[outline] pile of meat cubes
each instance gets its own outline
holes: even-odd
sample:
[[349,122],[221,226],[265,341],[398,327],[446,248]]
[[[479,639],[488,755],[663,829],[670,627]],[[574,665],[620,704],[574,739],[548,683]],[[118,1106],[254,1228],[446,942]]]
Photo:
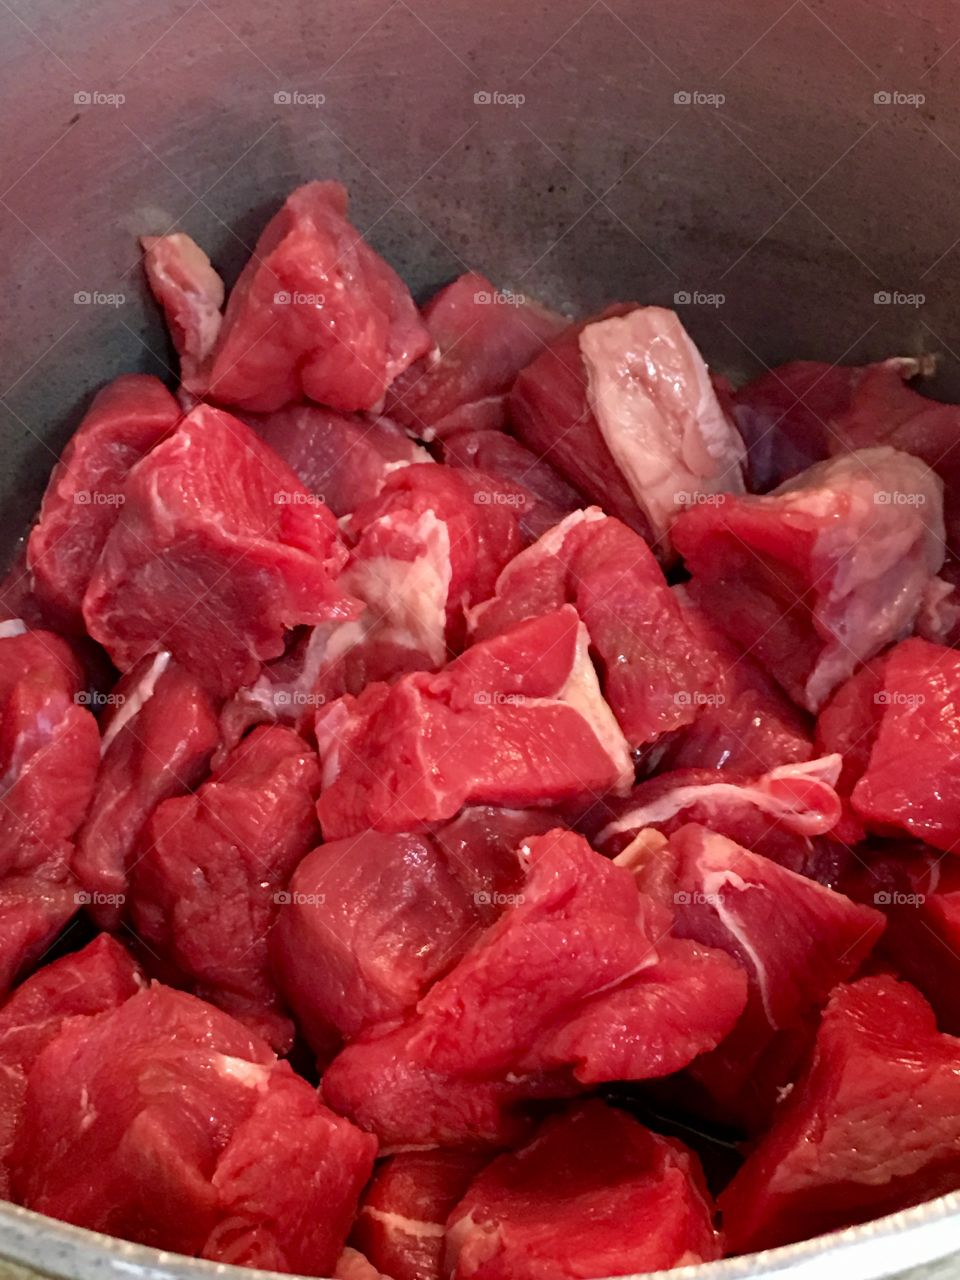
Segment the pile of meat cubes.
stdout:
[[623,301],[577,322],[469,273],[417,307],[401,280],[350,225],[344,188],[320,181],[296,190],[266,228],[229,298],[204,253],[182,233],[144,240],[146,270],[180,358],[179,387],[133,373],[101,389],[55,468],[22,554],[3,586],[0,635],[0,1195],[67,1222],[209,1260],[347,1280],[559,1280],[658,1270],[796,1241],[921,1202],[960,1185],[960,648],[960,412],[913,389],[929,361],[902,357],[860,368],[791,363],[736,389],[711,373],[674,312]]

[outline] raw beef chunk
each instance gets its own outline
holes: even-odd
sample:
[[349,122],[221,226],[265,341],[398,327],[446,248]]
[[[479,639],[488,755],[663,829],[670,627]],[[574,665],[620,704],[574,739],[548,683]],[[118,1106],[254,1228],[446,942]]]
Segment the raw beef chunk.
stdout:
[[712,1207],[696,1156],[679,1142],[653,1133],[626,1114],[594,1100],[546,1122],[529,1145],[495,1160],[478,1175],[449,1219],[446,1246],[448,1272],[456,1280],[586,1280],[590,1277],[639,1273],[716,1260],[722,1253],[722,1243],[712,1223]]
[[335,839],[368,828],[394,832],[453,817],[465,804],[554,805],[629,787],[633,773],[628,747],[607,704],[603,701],[589,657],[587,632],[573,608],[566,606],[474,646],[436,675],[405,675],[394,686],[370,685],[359,698],[346,697],[320,709],[316,729],[325,780],[318,810],[326,839]]
[[711,655],[688,626],[687,614],[668,587],[660,567],[642,539],[621,523],[592,508],[572,514],[508,564],[497,580],[494,597],[477,606],[471,617],[472,634],[482,639],[495,635],[511,625],[559,607],[566,602],[574,604],[589,634],[592,649],[597,657],[604,694],[631,746],[638,747],[693,720],[711,691],[718,672]]
[[282,1051],[290,1047],[294,1030],[281,1008],[268,968],[267,938],[293,868],[319,838],[314,809],[319,785],[319,767],[313,752],[290,728],[275,726],[256,729],[231,752],[209,780],[193,795],[165,800],[151,817],[131,877],[132,915],[138,934],[201,994],[247,1023]]
[[100,766],[88,817],[78,833],[72,867],[87,897],[87,910],[105,927],[116,927],[124,913],[129,865],[137,853],[136,844],[149,817],[162,801],[190,790],[201,780],[218,741],[217,707],[200,682],[165,651],[142,660],[118,685],[113,695],[116,708],[110,720],[104,723]]
[[115,379],[98,393],[53,470],[42,503],[38,522],[29,536],[27,559],[36,596],[56,624],[75,630],[83,627],[81,604],[101,551],[125,501],[124,483],[131,468],[174,428],[182,413],[175,399],[158,379],[145,375],[129,375]]
[[912,987],[884,975],[837,988],[822,1021],[811,1066],[781,1106],[773,1124],[720,1199],[729,1246],[737,1253],[787,1243],[899,1210],[955,1188],[960,1180],[960,1041],[938,1032],[930,1007]]
[[482,276],[471,272],[458,278],[432,298],[422,313],[435,349],[400,375],[388,391],[385,411],[425,441],[447,436],[459,429],[496,429],[505,425],[505,397],[520,370],[543,351],[545,346],[569,325],[567,319],[519,296],[503,293]]
[[309,1085],[273,1056],[266,1044],[228,1016],[192,996],[155,985],[110,1012],[69,1021],[37,1057],[30,1070],[22,1123],[11,1157],[12,1184],[18,1200],[29,1207],[73,1223],[165,1249],[236,1264],[311,1275],[332,1274],[375,1155],[376,1141],[324,1108]]
[[389,265],[370,248],[347,219],[347,192],[338,182],[313,182],[294,191],[261,234],[251,258],[230,295],[211,364],[206,394],[215,401],[254,411],[271,411],[305,398],[345,411],[375,408],[396,376],[432,347],[431,335],[420,319],[407,288]]
[[124,502],[84,598],[84,614],[90,634],[102,643],[121,670],[128,670],[144,656],[166,648],[215,692],[226,694],[256,677],[261,661],[282,654],[285,628],[330,618],[346,607],[330,580],[343,562],[332,515],[306,492],[291,471],[243,424],[220,411],[200,405],[185,418],[175,433],[132,470],[124,487]]
[[838,685],[885,646],[909,634],[943,560],[942,486],[933,472],[917,459],[885,447],[839,457],[811,468],[768,496],[729,497],[715,505],[695,507],[680,517],[673,528],[673,540],[693,574],[692,593],[731,638],[760,661],[800,705],[816,712]]
[[674,313],[660,308],[620,306],[564,335],[518,377],[511,398],[511,416],[520,439],[562,472],[581,492],[648,538],[662,554],[668,554],[667,530],[680,510],[720,492],[743,492],[744,445],[718,401],[702,359]]

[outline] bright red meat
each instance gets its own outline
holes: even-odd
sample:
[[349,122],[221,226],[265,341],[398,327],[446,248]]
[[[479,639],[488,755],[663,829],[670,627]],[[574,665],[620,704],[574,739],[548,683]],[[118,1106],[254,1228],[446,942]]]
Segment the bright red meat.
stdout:
[[231,1263],[313,1275],[332,1274],[375,1156],[376,1142],[321,1106],[313,1089],[238,1022],[192,996],[155,985],[110,1012],[69,1021],[37,1057],[30,1070],[23,1117],[11,1160],[13,1188],[22,1204],[64,1220],[162,1248]]
[[121,670],[128,670],[144,656],[165,648],[216,692],[229,693],[256,676],[261,661],[282,653],[285,630],[297,624],[318,622],[352,608],[336,591],[330,575],[343,564],[333,516],[303,488],[287,466],[243,424],[221,411],[200,406],[185,418],[176,432],[129,473],[121,513],[108,538],[84,599],[84,614],[90,635],[102,643]]
[[269,933],[293,869],[319,838],[314,808],[319,787],[319,767],[314,753],[291,728],[273,726],[259,728],[243,739],[194,795],[164,800],[150,819],[131,873],[131,912],[137,933],[199,993],[248,1024],[280,1050],[290,1049],[294,1029],[282,1008],[269,971],[267,946]]
[[82,601],[106,539],[125,502],[124,486],[129,470],[174,429],[182,414],[177,402],[158,379],[145,375],[129,375],[115,379],[98,393],[66,447],[48,483],[37,522],[29,537],[27,559],[35,594],[56,624],[74,630],[83,628]]
[[206,393],[215,401],[253,411],[271,411],[305,398],[345,411],[376,408],[395,377],[431,348],[432,340],[405,285],[388,264],[367,245],[347,219],[347,192],[338,182],[312,182],[294,191],[262,232],[252,256],[231,293],[212,358]]
[[456,1280],[585,1280],[595,1277],[654,1271],[715,1260],[722,1255],[722,1242],[712,1223],[713,1210],[696,1156],[677,1141],[656,1135],[623,1112],[593,1100],[546,1122],[529,1145],[497,1159],[478,1175],[449,1219],[446,1255],[449,1274]]
[[566,606],[472,647],[436,675],[408,674],[392,686],[370,685],[358,699],[346,697],[319,710],[316,728],[325,784],[318,808],[326,839],[335,839],[368,828],[396,832],[453,817],[465,804],[552,805],[627,789],[633,773],[627,745],[607,704],[603,701],[589,657],[587,632],[573,608]]
[[837,989],[822,1020],[811,1065],[783,1104],[773,1124],[720,1199],[729,1246],[735,1253],[787,1243],[893,1212],[955,1188],[960,1180],[960,1040],[938,1033],[932,1012],[915,988],[887,977],[874,977]]

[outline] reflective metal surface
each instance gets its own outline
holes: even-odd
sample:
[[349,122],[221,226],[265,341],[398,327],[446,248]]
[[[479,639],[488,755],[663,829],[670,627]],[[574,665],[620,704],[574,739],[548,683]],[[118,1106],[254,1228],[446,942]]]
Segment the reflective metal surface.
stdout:
[[[0,298],[0,416],[3,554],[9,554],[90,391],[110,376],[135,368],[164,372],[172,358],[139,274],[136,235],[181,226],[201,241],[230,280],[283,193],[303,179],[337,176],[351,187],[355,222],[420,291],[474,265],[510,289],[583,312],[618,297],[678,306],[711,363],[741,375],[793,356],[845,361],[932,349],[941,355],[940,394],[960,396],[957,182],[960,177],[960,13],[952,0],[726,0],[632,0],[145,0],[0,0]],[[670,1274],[709,1277],[946,1277],[960,1269],[960,1204],[952,1197],[882,1223],[775,1253]],[[0,1207],[0,1278],[37,1272],[77,1280],[119,1275],[194,1277],[224,1271],[71,1229],[16,1209]]]

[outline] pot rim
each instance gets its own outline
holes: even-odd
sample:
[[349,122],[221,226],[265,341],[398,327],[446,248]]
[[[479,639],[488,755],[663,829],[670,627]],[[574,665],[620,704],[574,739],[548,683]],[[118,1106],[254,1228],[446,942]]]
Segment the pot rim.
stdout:
[[[698,1264],[616,1280],[745,1280],[759,1276],[766,1280],[823,1280],[825,1265],[843,1266],[844,1280],[890,1280],[915,1268],[943,1260],[960,1251],[960,1194],[959,1190],[914,1207],[853,1227],[786,1246],[706,1264]],[[271,1272],[197,1259],[134,1243],[56,1220],[7,1202],[0,1203],[0,1262],[15,1263],[61,1280],[125,1280],[133,1274],[141,1280],[297,1280]]]

